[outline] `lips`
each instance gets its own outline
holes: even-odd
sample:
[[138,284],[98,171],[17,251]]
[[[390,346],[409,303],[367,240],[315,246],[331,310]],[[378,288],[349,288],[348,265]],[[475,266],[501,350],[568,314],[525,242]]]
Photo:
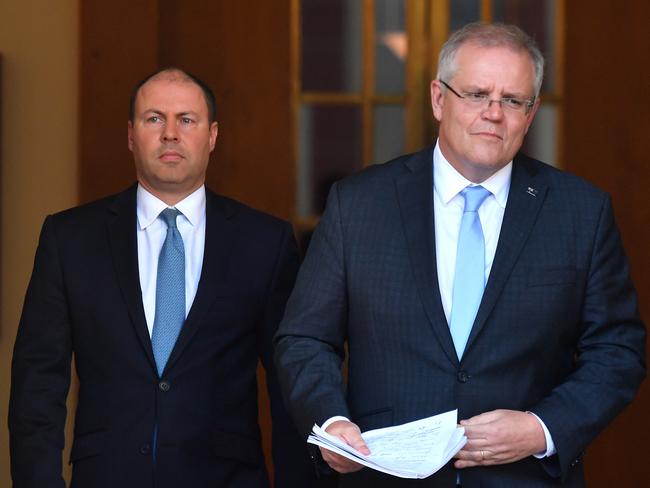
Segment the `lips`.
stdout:
[[498,140],[503,140],[502,136],[496,133],[489,131],[475,131],[477,132],[472,132],[471,135],[480,136],[481,136]]
[[165,151],[158,157],[163,161],[177,161],[184,158],[184,156],[178,152],[174,151]]

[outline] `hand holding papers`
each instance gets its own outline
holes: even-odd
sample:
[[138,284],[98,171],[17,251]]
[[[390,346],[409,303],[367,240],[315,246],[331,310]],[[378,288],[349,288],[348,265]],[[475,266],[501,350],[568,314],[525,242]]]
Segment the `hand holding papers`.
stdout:
[[361,434],[371,453],[367,457],[337,437],[330,435],[315,425],[309,438],[308,442],[322,447],[370,468],[402,478],[426,478],[440,469],[464,446],[467,440],[463,428],[457,426],[457,409],[445,413],[400,425],[368,431]]

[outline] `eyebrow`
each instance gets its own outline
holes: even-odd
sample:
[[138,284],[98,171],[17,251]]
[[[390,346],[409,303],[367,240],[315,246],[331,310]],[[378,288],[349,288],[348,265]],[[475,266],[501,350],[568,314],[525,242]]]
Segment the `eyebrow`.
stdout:
[[[146,114],[155,114],[163,116],[165,115],[165,112],[159,109],[153,108],[145,110],[141,113]],[[182,117],[190,115],[198,117],[199,113],[189,110],[181,112],[173,114],[177,117]]]

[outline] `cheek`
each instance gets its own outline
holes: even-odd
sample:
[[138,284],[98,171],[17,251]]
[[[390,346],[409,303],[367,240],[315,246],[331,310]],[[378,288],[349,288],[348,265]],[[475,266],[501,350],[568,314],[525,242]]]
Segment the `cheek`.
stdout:
[[141,154],[147,154],[155,149],[155,142],[153,137],[140,137],[133,140],[133,150],[138,152]]
[[510,128],[509,132],[508,143],[512,146],[517,145],[521,145],[521,144],[526,133],[527,132],[525,124],[522,124],[515,127]]

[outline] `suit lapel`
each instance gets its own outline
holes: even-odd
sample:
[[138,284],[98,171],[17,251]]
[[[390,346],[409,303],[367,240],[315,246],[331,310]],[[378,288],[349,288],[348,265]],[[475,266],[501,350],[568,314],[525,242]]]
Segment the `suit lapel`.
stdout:
[[137,336],[155,372],[155,362],[143,307],[139,278],[137,238],[136,194],[137,184],[117,196],[109,208],[108,225],[109,242],[117,277]]
[[203,322],[202,318],[209,309],[216,296],[223,295],[223,284],[228,282],[229,259],[233,256],[233,246],[232,231],[228,228],[230,224],[229,220],[234,211],[233,207],[206,188],[206,223],[204,253],[201,275],[196,295],[189,312],[166,366],[165,371],[172,367],[181,355]]
[[488,281],[466,348],[468,350],[485,324],[503,289],[535,222],[544,200],[548,189],[547,185],[536,177],[536,171],[524,155],[518,155],[514,160],[511,184],[495,256]]
[[433,198],[432,149],[430,149],[418,153],[404,163],[409,171],[396,179],[397,195],[413,273],[427,315],[440,344],[452,363],[459,364],[447,322],[445,318],[440,296],[437,272],[434,231]]

